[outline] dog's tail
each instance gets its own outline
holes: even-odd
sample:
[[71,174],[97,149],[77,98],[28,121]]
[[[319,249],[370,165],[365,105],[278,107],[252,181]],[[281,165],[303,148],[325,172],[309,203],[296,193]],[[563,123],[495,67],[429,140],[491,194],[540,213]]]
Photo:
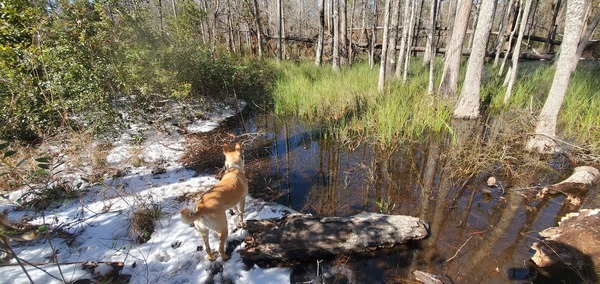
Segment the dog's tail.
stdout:
[[196,210],[192,211],[191,209],[187,207],[181,210],[180,209],[181,218],[182,222],[183,222],[186,224],[190,224],[197,220],[200,215],[198,211]]

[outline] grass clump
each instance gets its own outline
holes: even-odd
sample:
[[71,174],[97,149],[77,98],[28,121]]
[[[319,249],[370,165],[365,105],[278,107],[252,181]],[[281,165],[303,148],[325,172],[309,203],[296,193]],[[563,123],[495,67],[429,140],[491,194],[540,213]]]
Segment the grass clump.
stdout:
[[401,142],[412,142],[421,141],[429,133],[446,131],[450,115],[450,109],[438,98],[426,94],[426,85],[428,73],[414,70],[415,78],[406,84],[391,80],[385,91],[379,93],[376,88],[378,68],[371,69],[367,63],[359,62],[351,68],[335,72],[325,67],[317,67],[309,63],[285,64],[281,67],[282,75],[277,82],[273,94],[275,113],[279,115],[294,115],[299,116],[311,122],[322,123],[335,130],[332,134],[338,137],[372,137],[385,147],[389,147]]

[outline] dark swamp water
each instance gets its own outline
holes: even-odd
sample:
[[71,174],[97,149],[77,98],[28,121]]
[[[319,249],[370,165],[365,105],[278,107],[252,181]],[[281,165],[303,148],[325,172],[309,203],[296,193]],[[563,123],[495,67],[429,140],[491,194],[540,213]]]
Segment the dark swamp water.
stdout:
[[[445,142],[435,139],[421,144],[390,151],[381,150],[367,143],[339,143],[325,131],[302,123],[295,119],[283,119],[268,115],[252,115],[236,118],[229,123],[229,131],[247,137],[245,153],[246,167],[250,182],[250,195],[280,203],[301,212],[321,216],[349,216],[363,211],[416,216],[426,221],[430,227],[430,234],[426,239],[384,252],[375,253],[370,256],[336,256],[326,260],[316,259],[294,268],[291,278],[292,283],[416,283],[411,273],[415,270],[448,275],[457,283],[552,283],[529,266],[528,261],[534,253],[530,246],[539,239],[539,231],[557,225],[564,214],[584,208],[594,208],[600,205],[596,186],[590,189],[588,195],[583,197],[581,207],[566,204],[564,195],[557,195],[538,200],[535,195],[541,187],[564,179],[572,172],[573,164],[566,156],[549,157],[523,168],[512,165],[497,166],[495,172],[469,172],[471,160],[465,158],[464,165],[460,164],[461,156],[473,154],[481,155],[486,151],[464,151],[482,145],[472,142],[479,138],[493,136],[494,127],[478,128],[473,135],[470,130],[464,135],[454,128],[454,142]],[[485,180],[494,175],[502,186],[488,187]],[[558,283],[580,283],[576,276],[564,276]],[[515,160],[515,157],[505,157],[505,161]]]

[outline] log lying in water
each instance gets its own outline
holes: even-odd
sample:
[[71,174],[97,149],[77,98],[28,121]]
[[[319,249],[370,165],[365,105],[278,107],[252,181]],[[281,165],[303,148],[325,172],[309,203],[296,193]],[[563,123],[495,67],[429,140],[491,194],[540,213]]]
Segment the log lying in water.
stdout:
[[594,167],[588,166],[575,167],[573,174],[563,181],[555,184],[544,187],[538,195],[541,198],[548,194],[564,193],[567,197],[567,201],[575,205],[579,205],[581,201],[578,195],[583,192],[600,177],[600,171]]
[[578,212],[567,214],[561,221],[559,226],[546,229],[539,234],[545,239],[535,243],[531,247],[536,251],[531,259],[536,265],[535,269],[551,279],[558,277],[567,282],[578,283],[582,282],[597,283],[597,277],[594,270],[600,271],[600,240],[598,237],[600,234],[600,209],[583,209]]
[[247,220],[245,228],[248,232],[248,236],[245,240],[245,248],[240,250],[240,254],[245,261],[251,261],[261,266],[282,265],[290,265],[302,260],[324,257],[339,254],[359,254],[373,251],[378,249],[389,248],[414,240],[426,238],[428,225],[422,220],[416,217],[397,215],[387,215],[371,213],[363,213],[348,217],[338,217],[318,218],[311,215],[293,214],[280,219],[256,220]]

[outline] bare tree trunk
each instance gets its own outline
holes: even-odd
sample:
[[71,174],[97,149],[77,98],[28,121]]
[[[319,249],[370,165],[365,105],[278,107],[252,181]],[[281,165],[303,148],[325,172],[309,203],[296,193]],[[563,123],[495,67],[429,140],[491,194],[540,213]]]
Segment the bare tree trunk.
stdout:
[[174,18],[177,18],[177,15],[176,4],[175,0],[173,0],[171,1],[172,5],[173,14]]
[[[511,32],[509,36],[508,44],[506,50],[505,55],[501,64],[500,68],[498,72],[498,76],[500,76],[503,74],[505,65],[508,57],[508,55],[512,48],[512,42],[515,34],[518,27],[518,23],[520,20],[522,16],[522,5],[519,5],[517,16],[514,22],[513,21]],[[522,0],[519,0],[520,3],[522,3]]]
[[234,53],[236,52],[235,47],[235,45],[233,33],[233,25],[231,17],[231,9],[230,2],[231,1],[227,0],[227,14],[228,38],[227,36],[228,48],[229,52],[233,52]]
[[511,15],[513,3],[514,0],[510,0],[507,6],[505,1],[505,6],[503,10],[504,15],[502,17],[498,34],[495,57],[493,65],[493,67],[496,67],[498,63],[500,53],[505,42],[505,35],[506,31],[507,23],[509,20]]
[[547,99],[540,113],[536,127],[534,136],[530,138],[525,147],[527,150],[552,153],[556,152],[560,150],[555,140],[558,115],[566,94],[572,72],[574,71],[579,60],[577,56],[577,48],[584,23],[585,4],[585,0],[569,0],[567,3],[567,10],[565,20],[565,32],[561,46],[561,51],[557,63],[556,70],[552,85]]
[[447,46],[446,56],[442,73],[442,79],[439,87],[438,92],[442,97],[447,99],[456,96],[457,88],[460,72],[460,62],[462,53],[462,49],[465,33],[468,24],[469,14],[473,0],[459,0],[451,38]]
[[580,58],[588,42],[594,31],[600,22],[600,9],[599,9],[593,19],[592,19],[590,23],[583,34],[579,42],[577,50],[577,58]]
[[278,21],[278,28],[277,55],[277,60],[279,63],[282,59],[282,53],[283,45],[282,41],[283,33],[283,17],[282,4],[282,0],[277,0]]
[[544,50],[548,53],[553,53],[554,46],[553,42],[555,37],[556,31],[556,21],[560,10],[561,4],[561,0],[556,0],[556,4],[555,2],[554,7],[553,15],[550,28],[547,36],[547,40],[544,46]]
[[395,72],[395,77],[400,78],[401,73],[403,69],[404,63],[404,56],[405,56],[408,33],[410,22],[409,16],[410,10],[410,0],[405,0],[404,3],[403,24],[402,27],[402,34],[400,46],[398,54],[398,59]]
[[400,4],[400,0],[393,1],[391,5],[393,6],[393,11],[391,25],[390,27],[387,53],[386,78],[390,77],[394,71],[396,67],[396,49],[398,29],[399,14]]
[[256,27],[257,39],[258,53],[260,58],[264,57],[263,56],[262,34],[262,32],[260,21],[260,11],[259,9],[257,0],[253,0],[253,9],[254,19]]
[[524,7],[518,35],[514,50],[513,49],[512,62],[512,66],[511,71],[507,73],[507,77],[509,77],[508,83],[504,99],[504,103],[506,104],[510,98],[518,70],[518,63],[521,47],[521,45],[524,33],[527,26],[527,22],[530,9],[531,8],[532,0],[526,0],[525,7]]
[[333,54],[332,63],[334,71],[339,71],[340,64],[339,53],[339,38],[340,32],[339,9],[339,0],[333,0],[332,12],[333,16],[332,20],[333,22]]
[[434,41],[435,31],[435,24],[436,10],[435,12],[436,6],[436,2],[439,0],[429,0],[431,1],[430,6],[429,31],[428,35],[427,33],[427,38],[425,46],[425,51],[423,55],[423,59],[422,66],[427,66],[432,59],[433,52],[430,50],[434,49],[433,43]]
[[353,41],[354,22],[355,8],[356,0],[353,0],[351,8],[350,25],[349,39],[348,46],[348,65],[352,65],[354,57],[354,53],[352,41]]
[[441,0],[432,0],[431,7],[431,13],[432,15],[430,19],[430,33],[431,33],[428,37],[428,41],[429,51],[430,55],[426,57],[428,57],[429,70],[428,87],[428,94],[433,96],[434,92],[434,67],[436,50],[435,45],[435,39],[436,15],[436,11],[440,4]]
[[374,1],[373,16],[372,32],[372,36],[370,46],[369,62],[371,69],[374,68],[375,63],[374,61],[375,47],[377,39],[377,24],[378,20],[377,5],[378,1]]
[[403,79],[403,83],[407,82],[408,71],[410,63],[410,59],[412,55],[411,53],[414,34],[414,29],[415,23],[414,23],[416,15],[416,9],[417,1],[413,1],[412,4],[409,25],[409,29],[407,38],[406,53],[404,65]]
[[475,5],[475,9],[473,9],[477,11],[474,16],[471,29],[472,32],[470,34],[468,44],[466,49],[470,50],[471,46],[473,45],[474,37],[474,32],[478,21],[479,11],[478,6],[480,6],[481,1],[476,1],[478,2],[473,5]]
[[391,0],[386,0],[384,10],[384,27],[382,45],[381,59],[379,75],[378,86],[378,91],[381,92],[384,90],[384,85],[386,69],[388,41],[389,35],[389,24],[390,12]]
[[319,28],[319,32],[315,57],[315,65],[320,66],[322,63],[323,48],[324,36],[324,31],[325,17],[324,12],[325,0],[322,0],[321,7],[320,5],[319,12],[319,21],[320,25]]
[[347,23],[347,0],[341,0],[339,10],[341,11],[340,24],[340,39],[341,43],[340,54],[340,66],[344,66],[348,65],[348,51],[347,47],[348,41],[347,32],[348,34]]
[[491,31],[495,0],[482,0],[479,15],[479,21],[473,36],[474,40],[470,56],[468,62],[465,78],[459,99],[452,116],[456,118],[474,119],[479,117],[480,97],[480,89],[482,73],[485,57],[487,43],[490,31]]

